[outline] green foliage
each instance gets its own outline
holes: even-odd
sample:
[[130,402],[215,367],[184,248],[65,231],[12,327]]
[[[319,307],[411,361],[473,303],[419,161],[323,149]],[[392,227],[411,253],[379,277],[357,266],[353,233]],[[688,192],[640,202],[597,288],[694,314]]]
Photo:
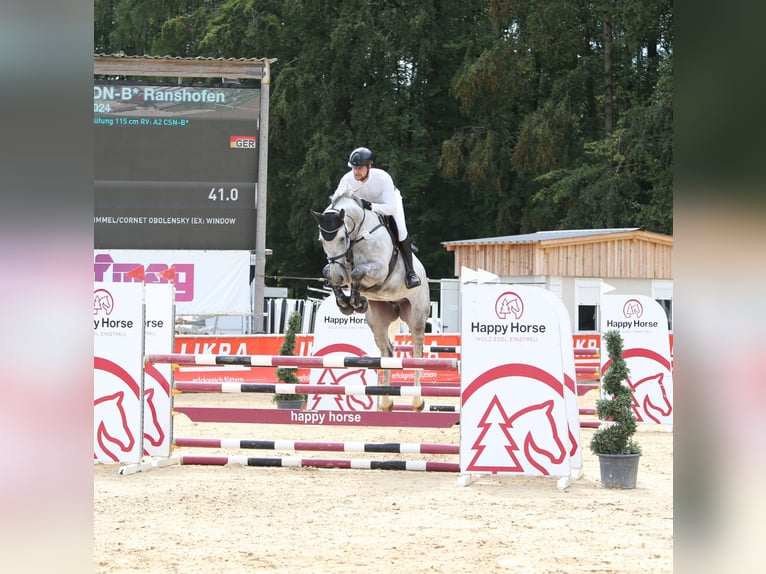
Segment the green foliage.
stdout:
[[540,0],[533,2],[466,0],[371,2],[346,0],[94,0],[94,40],[95,52],[225,58],[277,58],[271,69],[267,243],[274,253],[266,262],[266,277],[279,277],[277,285],[297,288],[290,296],[304,297],[306,281],[289,277],[320,279],[324,259],[309,209],[322,209],[344,172],[349,151],[362,144],[377,152],[377,165],[390,172],[402,193],[409,227],[431,278],[454,277],[453,256],[440,245],[445,241],[553,229],[634,226],[661,233],[672,233],[673,113],[673,5],[671,0],[627,0],[609,3],[612,22],[611,57],[614,129],[605,133],[604,3]]
[[629,370],[625,361],[622,356],[623,342],[619,331],[613,330],[604,334],[608,354],[611,364],[603,377],[603,389],[605,393],[605,398],[599,399],[596,404],[596,409],[599,419],[611,421],[608,425],[598,429],[593,435],[590,445],[591,451],[596,454],[641,454],[640,446],[632,438],[636,430],[636,421],[632,408],[633,390],[625,383],[629,374]]
[[[301,327],[302,318],[300,313],[296,311],[290,315],[282,344],[279,350],[279,356],[290,356],[294,355],[296,340],[296,335],[299,331]],[[289,368],[277,368],[276,375],[281,384],[299,384],[300,380],[295,373],[295,369]],[[300,393],[293,394],[276,393],[273,397],[273,401],[292,400],[305,400],[308,395]]]

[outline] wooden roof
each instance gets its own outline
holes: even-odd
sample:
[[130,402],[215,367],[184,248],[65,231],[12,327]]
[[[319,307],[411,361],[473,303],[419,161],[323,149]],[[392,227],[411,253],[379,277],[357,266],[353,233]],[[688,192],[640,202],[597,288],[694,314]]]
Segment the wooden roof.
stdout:
[[463,267],[487,270],[502,277],[519,276],[609,277],[618,278],[672,279],[672,236],[644,231],[639,228],[615,228],[611,229],[559,230],[518,235],[442,242],[446,250],[455,252],[455,275],[459,277],[459,270]]
[[187,58],[168,56],[132,56],[119,54],[94,54],[94,75],[135,76],[192,78],[219,77],[230,79],[254,79],[270,81],[269,65],[278,60],[265,58],[207,58],[203,57]]

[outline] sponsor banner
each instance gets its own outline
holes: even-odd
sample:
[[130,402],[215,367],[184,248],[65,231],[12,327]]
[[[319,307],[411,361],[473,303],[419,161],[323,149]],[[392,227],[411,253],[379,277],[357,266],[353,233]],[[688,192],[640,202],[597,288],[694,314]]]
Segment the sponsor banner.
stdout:
[[565,388],[561,331],[557,299],[543,289],[520,285],[462,284],[462,363],[460,438],[460,472],[466,474],[532,475],[571,476],[569,452],[571,447]]
[[[364,316],[356,313],[345,315],[338,308],[334,297],[327,297],[317,309],[312,356],[322,357],[338,355],[349,356],[380,356],[372,334]],[[342,386],[377,386],[379,381],[379,372],[373,369],[333,368],[310,369],[310,384]],[[377,411],[378,396],[354,396],[309,394],[307,398],[307,409],[312,410],[353,411]]]
[[[175,352],[185,354],[242,355],[277,355],[283,340],[283,335],[207,336],[189,335],[178,335],[175,340]],[[227,365],[227,366],[193,367],[182,366],[177,369],[174,376],[177,381],[191,382],[274,383],[276,379],[274,368],[254,368]],[[435,371],[424,369],[421,372],[421,384],[452,385],[460,383],[459,373],[448,371]],[[460,336],[455,334],[426,334],[425,345],[460,346]],[[295,354],[299,356],[313,356],[314,334],[297,334],[296,339],[296,347]],[[391,385],[412,385],[414,376],[412,371],[391,370],[390,375]],[[310,369],[299,369],[295,372],[302,384],[310,384]],[[410,335],[395,335],[395,345],[412,345],[412,340]],[[460,353],[430,353],[425,356],[432,358],[460,358]],[[397,351],[394,356],[401,357],[412,356],[410,351]],[[372,355],[378,355],[377,347]]]
[[[601,335],[611,330],[618,330],[623,338],[623,356],[630,371],[628,383],[633,390],[633,409],[638,423],[673,424],[673,386],[671,353],[668,335],[667,317],[662,307],[653,299],[640,295],[601,295]],[[601,352],[602,373],[609,367],[609,358],[605,348]]]
[[95,283],[93,299],[94,359],[94,460],[104,462],[139,462],[143,455],[143,404],[144,379],[143,375],[144,337],[143,329],[144,319],[143,283]]
[[173,282],[175,286],[176,313],[183,315],[226,314],[249,313],[251,308],[249,279],[250,267],[250,251],[151,250],[94,250],[94,273],[96,282],[113,283],[125,283],[141,280],[130,275],[131,271],[140,266],[144,267],[146,284],[165,284]]
[[[172,429],[172,364],[151,364],[144,366],[144,453],[150,456],[169,457],[171,449],[171,437],[168,429]],[[144,354],[164,354],[173,352],[175,324],[174,309],[174,289],[172,283],[150,284],[145,286]]]

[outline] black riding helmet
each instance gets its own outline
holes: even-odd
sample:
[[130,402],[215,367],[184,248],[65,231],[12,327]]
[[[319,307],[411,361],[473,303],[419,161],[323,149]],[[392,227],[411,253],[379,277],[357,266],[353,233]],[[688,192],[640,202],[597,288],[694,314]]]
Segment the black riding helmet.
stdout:
[[358,167],[369,166],[373,163],[374,155],[370,149],[364,147],[360,147],[353,150],[350,155],[348,161],[348,167]]

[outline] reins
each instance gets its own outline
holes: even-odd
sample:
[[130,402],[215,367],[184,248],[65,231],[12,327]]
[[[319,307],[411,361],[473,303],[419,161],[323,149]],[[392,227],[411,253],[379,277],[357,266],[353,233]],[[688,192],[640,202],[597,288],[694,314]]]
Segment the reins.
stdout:
[[[360,236],[351,236],[356,229],[362,229],[366,218],[366,211],[362,208],[362,218],[358,225],[354,219],[350,217],[349,218],[354,225],[350,231],[344,220],[343,223],[333,230],[324,229],[320,224],[319,228],[326,240],[330,240],[343,226],[347,246],[346,250],[341,254],[333,256],[327,256],[327,260],[329,264],[335,264],[344,265],[340,260],[345,258],[346,263],[352,270],[354,267],[354,260],[353,249],[356,244],[368,238],[377,230],[386,226],[381,221],[371,229]],[[392,257],[389,263],[389,271],[385,279],[376,287],[385,283],[392,273],[395,265],[395,261],[398,251],[394,243],[392,253]],[[325,212],[331,209],[339,213],[335,207],[335,202],[342,197],[347,197],[344,195],[336,199]],[[355,198],[351,198],[358,202]]]

